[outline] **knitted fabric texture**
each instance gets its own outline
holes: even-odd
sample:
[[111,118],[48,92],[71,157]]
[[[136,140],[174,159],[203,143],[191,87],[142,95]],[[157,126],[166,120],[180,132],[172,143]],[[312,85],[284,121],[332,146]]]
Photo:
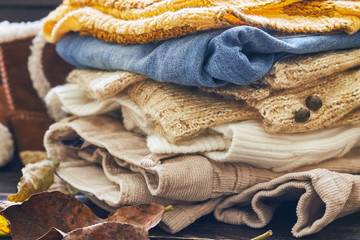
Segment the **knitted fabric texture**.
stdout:
[[360,143],[360,129],[358,125],[327,129],[307,133],[293,134],[270,134],[265,132],[260,123],[253,121],[244,121],[236,123],[210,127],[202,135],[175,143],[169,142],[165,137],[158,134],[155,130],[155,120],[150,116],[145,114],[140,107],[125,95],[121,95],[107,100],[100,101],[87,98],[85,94],[81,92],[76,84],[68,84],[51,90],[52,98],[58,98],[59,105],[50,107],[64,110],[74,115],[83,116],[99,115],[105,109],[113,111],[121,107],[123,124],[127,130],[140,133],[147,136],[147,145],[151,153],[165,154],[203,153],[212,160],[227,162],[240,162],[277,171],[288,171],[300,166],[318,163],[331,158],[343,156],[352,148]]
[[[261,168],[265,168],[277,172],[289,171],[302,166],[311,165],[333,158],[342,156],[355,146],[360,145],[360,126],[348,126],[339,128],[327,129],[307,133],[291,134],[273,134],[265,133],[262,127],[257,123],[251,121],[241,122],[241,123],[218,126],[210,128],[209,134],[182,142],[178,144],[170,144],[164,137],[157,135],[150,135],[147,139],[147,144],[152,153],[191,153],[198,152],[202,153],[207,157],[215,161],[230,162],[239,162],[244,163]],[[224,145],[224,149],[220,149]]]
[[234,101],[227,101],[214,95],[210,95],[202,93],[198,89],[184,86],[147,80],[129,86],[127,91],[132,100],[140,106],[144,112],[154,118],[157,124],[158,132],[165,136],[170,142],[174,142],[198,135],[204,130],[212,126],[239,121],[259,118],[258,113],[244,104]]
[[352,33],[356,32],[360,27],[359,14],[360,3],[355,1],[307,1],[285,0],[250,1],[238,0],[225,1],[221,0],[211,1],[187,1],[181,0],[136,2],[132,1],[94,0],[85,1],[77,0],[66,0],[45,19],[44,34],[48,41],[55,42],[69,31],[79,31],[83,34],[88,34],[109,41],[124,43],[143,43],[183,36],[187,34],[210,29],[226,28],[244,24],[277,30],[283,32],[296,33],[300,32],[305,33],[341,31]]
[[[348,51],[308,57],[303,56],[300,60],[301,65],[293,78],[305,71],[308,62],[315,61],[308,67],[320,77],[326,74],[317,65],[324,65],[325,60],[333,59],[333,67],[329,67],[327,71],[335,73],[312,82],[306,80],[304,84],[300,86],[300,81],[292,86],[297,86],[286,90],[274,91],[270,96],[258,101],[252,101],[254,109],[240,102],[215,96],[214,94],[205,94],[195,88],[168,83],[161,83],[149,80],[141,81],[129,86],[125,83],[126,91],[133,101],[139,105],[142,110],[156,122],[158,132],[167,137],[170,142],[177,142],[200,134],[202,130],[212,126],[252,119],[260,119],[255,109],[260,113],[265,131],[272,133],[293,133],[317,130],[326,127],[330,128],[350,124],[360,123],[359,113],[359,97],[360,85],[359,78],[360,70],[351,68],[359,63],[355,59],[360,50]],[[322,107],[315,111],[311,111],[311,116],[306,122],[295,122],[296,111],[307,107],[304,100],[309,96],[319,96],[322,102]],[[98,81],[102,80],[102,75],[95,72],[85,72],[87,76],[93,76],[93,82],[79,86],[87,91]],[[285,61],[280,64],[284,67],[276,67],[275,72],[280,76],[289,68]],[[356,63],[343,64],[334,60],[337,58],[351,60]],[[134,77],[138,82],[138,74],[128,74],[129,78]],[[278,77],[284,81],[288,81],[286,77]],[[296,60],[289,66],[296,66]],[[266,89],[261,93],[265,96]],[[121,81],[115,81],[121,86]],[[67,81],[72,81],[69,76]]]
[[[150,80],[138,83],[145,83],[140,85],[135,84],[128,87],[129,96],[138,104],[141,109],[153,124],[155,131],[163,135],[171,142],[182,140],[196,136],[209,127],[226,123],[258,118],[258,113],[240,103],[225,101],[220,97],[208,95],[197,91],[191,88],[159,83]],[[82,116],[97,115],[118,109],[122,106],[126,108],[132,108],[133,103],[129,100],[128,96],[121,93],[114,97],[101,101],[88,98],[79,88],[77,84],[68,84],[62,87],[58,87],[52,91],[47,97],[47,99],[54,99],[50,102],[57,105],[49,105],[49,109],[61,108],[67,112],[75,115]]]
[[317,54],[295,55],[289,56],[274,64],[270,71],[263,78],[252,84],[240,86],[232,84],[217,88],[210,88],[200,87],[201,90],[218,94],[227,97],[234,98],[238,100],[245,100],[249,105],[253,105],[260,100],[272,95],[279,91],[286,89],[292,89],[306,86],[310,87],[315,85],[322,81],[324,77],[356,67],[360,65],[360,49],[351,49],[353,50],[337,51],[333,51]]
[[[353,69],[343,72],[334,74],[324,78],[320,81],[317,81],[317,85],[313,87],[306,86],[282,91],[255,104],[255,106],[263,117],[263,126],[267,132],[279,132],[286,133],[310,131],[326,127],[332,127],[351,122],[354,123],[360,123],[360,118],[358,118],[358,113],[360,105],[360,69]],[[311,111],[309,119],[303,122],[296,122],[295,117],[296,113],[300,108],[307,109],[306,100],[309,96],[317,96],[321,99],[322,105],[319,109]]]
[[130,85],[136,82],[144,80],[149,78],[142,75],[130,72],[122,71],[112,72],[98,71],[75,69],[69,74],[67,78],[67,82],[74,83],[78,84],[80,86],[88,93],[90,97],[95,99],[102,100],[107,99],[114,96],[123,90]]
[[[359,123],[359,90],[358,69],[353,69],[330,75],[319,80],[312,84],[306,84],[301,87],[280,91],[275,91],[271,96],[253,103],[263,117],[263,125],[266,131],[272,133],[293,133],[317,130],[325,127],[329,128],[351,124]],[[196,136],[209,127],[251,119],[260,119],[255,110],[235,101],[200,92],[195,88],[166,83],[159,83],[151,80],[141,81],[129,86],[116,79],[116,83],[122,89],[127,86],[126,91],[135,103],[139,105],[143,112],[152,118],[157,126],[156,131],[167,138],[171,142],[176,142]],[[81,95],[78,88],[74,85],[71,90],[75,96],[71,96],[65,91],[61,90],[58,94],[63,94],[65,98],[73,98],[73,104],[81,108],[86,102],[94,105],[92,110],[88,108],[90,112],[81,114],[82,110],[70,110],[69,112],[76,115],[86,115],[100,114],[100,107],[105,112],[119,108],[122,104],[110,98],[104,101],[95,102],[88,98]],[[322,108],[311,112],[311,116],[306,122],[295,122],[296,111],[302,108],[306,108],[305,99],[309,96],[318,96],[322,101]],[[92,86],[102,79],[102,73],[84,71],[86,77],[93,79],[85,84],[80,84],[81,88],[87,92],[91,91]],[[129,78],[133,77],[138,81],[138,74],[128,74]],[[69,105],[60,101],[58,105]],[[70,73],[67,81],[72,81]],[[282,108],[277,109],[280,106],[289,106]],[[112,75],[108,71],[105,75]],[[342,103],[345,107],[339,107]],[[83,71],[79,71],[80,76]]]
[[299,200],[296,209],[297,221],[292,229],[292,234],[296,237],[301,237],[316,233],[336,219],[353,213],[360,210],[359,204],[360,176],[329,171],[324,169],[317,169],[307,172],[291,173],[275,179],[268,182],[259,184],[246,190],[239,194],[229,197],[217,206],[214,212],[215,216],[218,220],[233,224],[246,225],[255,228],[261,228],[267,225],[271,219],[277,207],[283,202],[294,200]]
[[108,113],[120,109],[121,105],[126,105],[126,101],[128,101],[129,97],[122,93],[119,94],[115,97],[109,99],[103,100],[96,100],[92,98],[89,98],[86,92],[82,91],[77,84],[64,84],[66,85],[56,87],[52,89],[48,93],[45,98],[47,102],[47,106],[50,111],[56,116],[61,116],[60,120],[67,116],[66,113],[73,115],[82,116],[99,115]]
[[[121,123],[117,120],[106,117],[87,117],[83,118],[71,117],[52,125],[46,134],[44,139],[47,152],[49,157],[58,159],[62,162],[57,170],[57,174],[71,185],[80,190],[91,194],[111,207],[115,208],[124,204],[130,204],[156,202],[163,204],[180,204],[185,201],[187,206],[195,209],[198,204],[194,202],[213,198],[216,203],[206,208],[206,213],[211,212],[218,203],[219,197],[242,192],[256,185],[284,175],[284,173],[276,173],[263,169],[255,168],[245,164],[235,163],[223,163],[211,161],[200,155],[161,155],[151,154],[147,148],[145,138],[133,133],[125,131]],[[302,171],[314,168],[323,168],[348,173],[360,173],[359,149],[355,149],[341,159],[335,159],[303,168],[296,169],[295,171]],[[180,230],[191,223],[187,217],[178,215],[177,221],[169,222],[163,220],[170,230]],[[79,138],[88,143],[86,147],[78,149],[66,146],[64,142],[79,139]],[[185,211],[182,207],[176,211]],[[193,220],[201,216],[197,215]],[[102,128],[105,124],[107,128]]]

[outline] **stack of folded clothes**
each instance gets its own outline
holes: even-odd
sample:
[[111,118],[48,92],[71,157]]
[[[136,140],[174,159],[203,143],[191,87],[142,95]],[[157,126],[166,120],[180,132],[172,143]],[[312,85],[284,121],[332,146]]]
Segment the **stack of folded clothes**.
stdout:
[[204,215],[212,212],[219,221],[259,228],[264,227],[271,219],[276,208],[283,202],[298,200],[297,213],[298,219],[292,230],[293,236],[300,237],[317,232],[335,219],[360,210],[360,175],[360,122],[360,3],[353,1],[220,1],[126,1],[66,0],[44,20],[43,34],[47,41],[55,43],[58,54],[76,68],[67,75],[66,84],[50,89],[44,98],[49,112],[57,122],[46,132],[44,142],[48,157],[59,159],[61,163],[57,171],[58,176],[87,195],[104,209],[111,210],[122,205],[154,202],[174,205],[174,211],[166,212],[161,227],[174,234]]

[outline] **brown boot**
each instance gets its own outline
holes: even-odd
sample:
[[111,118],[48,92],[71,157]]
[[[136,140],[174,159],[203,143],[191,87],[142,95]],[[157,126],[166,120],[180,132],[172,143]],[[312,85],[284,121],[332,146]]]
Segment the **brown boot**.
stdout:
[[[2,38],[0,35],[0,69],[2,80],[2,85],[0,89],[0,121],[3,125],[8,127],[13,135],[18,154],[29,156],[29,151],[37,156],[39,153],[44,151],[43,142],[43,135],[53,121],[48,115],[45,105],[42,99],[35,88],[28,69],[28,63],[31,52],[30,46],[32,46],[34,37],[41,29],[41,22],[33,22],[35,23],[7,24],[8,31],[4,32],[0,32],[0,34],[9,34],[9,37],[2,37],[6,39],[1,42]],[[70,68],[56,53],[53,45],[44,44],[41,54],[38,57],[44,68],[39,70],[49,77],[50,81],[48,82],[49,88],[64,82],[66,74],[70,71]],[[49,65],[54,71],[50,71]],[[8,152],[13,151],[10,148]]]

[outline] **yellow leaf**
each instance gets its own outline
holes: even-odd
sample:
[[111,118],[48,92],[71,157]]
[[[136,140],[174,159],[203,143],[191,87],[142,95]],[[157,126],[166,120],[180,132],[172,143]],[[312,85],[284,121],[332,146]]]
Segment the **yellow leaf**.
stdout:
[[7,219],[5,219],[1,214],[0,217],[0,236],[9,235],[10,233],[10,228],[8,227],[9,223],[8,223]]
[[18,202],[22,202],[28,199],[31,195],[45,191],[46,191],[53,182],[54,178],[54,172],[59,162],[48,159],[45,159],[39,162],[27,164],[22,170],[23,175],[20,180],[17,187],[18,189],[18,193],[13,195],[9,195],[8,198],[9,201]]

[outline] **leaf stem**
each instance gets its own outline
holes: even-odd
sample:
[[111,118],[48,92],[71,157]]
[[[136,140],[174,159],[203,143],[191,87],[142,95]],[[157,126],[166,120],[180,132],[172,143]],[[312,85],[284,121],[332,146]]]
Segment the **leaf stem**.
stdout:
[[265,233],[261,235],[251,239],[252,240],[262,240],[268,237],[273,235],[273,234],[272,230],[270,230]]

